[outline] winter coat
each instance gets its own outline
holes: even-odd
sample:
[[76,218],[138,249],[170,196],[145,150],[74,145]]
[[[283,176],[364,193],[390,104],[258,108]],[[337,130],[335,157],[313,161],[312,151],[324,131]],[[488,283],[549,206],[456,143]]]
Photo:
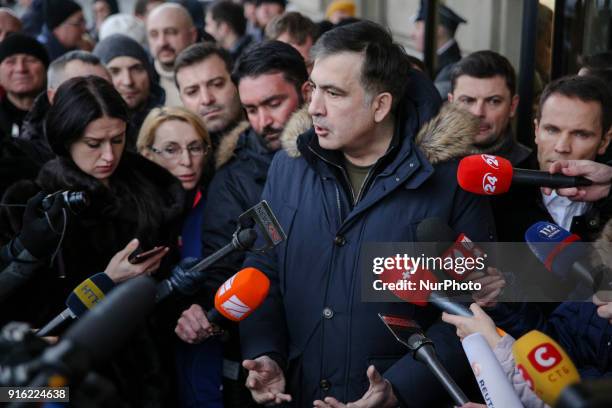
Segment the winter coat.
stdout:
[[[267,150],[247,122],[243,122],[223,138],[217,150],[215,161],[216,172],[208,188],[206,201],[208,205],[204,209],[202,228],[202,254],[205,258],[220,249],[231,241],[233,232],[236,230],[238,217],[248,209],[259,202],[269,167],[275,153]],[[206,283],[211,295],[215,293],[217,288],[228,278],[239,270],[244,260],[244,253],[237,253],[221,260],[208,270]]]
[[[18,180],[35,178],[38,172],[39,167],[20,147],[13,136],[13,127],[17,126],[10,112],[7,112],[0,102],[0,196],[1,198],[7,188]],[[6,98],[5,95],[0,98]]]
[[[126,152],[111,179],[111,190],[107,189],[100,182],[78,170],[70,159],[57,158],[49,162],[41,169],[36,182],[24,180],[13,185],[6,193],[3,200],[13,203],[24,203],[40,190],[50,193],[67,190],[74,191],[83,191],[88,194],[91,204],[79,215],[69,214],[70,219],[60,255],[51,268],[47,263],[32,264],[23,270],[24,265],[14,265],[29,277],[29,282],[11,297],[3,301],[0,310],[0,321],[15,320],[27,321],[39,327],[64,309],[64,302],[72,290],[85,279],[93,274],[104,270],[112,256],[124,247],[133,238],[139,238],[142,248],[165,244],[175,248],[184,204],[184,193],[179,182],[165,170],[144,158]],[[23,207],[4,207],[0,219],[1,244],[5,244],[20,231]],[[133,197],[137,194],[156,208],[148,216],[146,225],[138,225],[139,212]],[[150,180],[156,180],[155,186]]]
[[265,254],[249,254],[243,266],[257,268],[266,273],[271,281],[270,293],[262,306],[240,324],[243,357],[252,358],[267,354],[284,365],[288,391],[297,407],[311,406],[314,400],[332,396],[345,403],[361,398],[368,388],[366,369],[372,363],[389,380],[403,406],[438,406],[449,401],[439,382],[392,337],[379,319],[378,313],[398,315],[416,319],[434,341],[441,361],[459,383],[473,389],[475,382],[452,327],[438,321],[440,313],[431,307],[420,308],[406,303],[368,303],[361,300],[361,278],[358,265],[361,246],[368,242],[397,242],[416,241],[416,226],[427,217],[440,217],[457,231],[464,231],[476,241],[488,241],[494,238],[493,220],[486,200],[459,189],[456,180],[457,160],[451,159],[465,153],[465,142],[471,143],[474,132],[460,138],[461,125],[438,117],[417,139],[418,149],[413,140],[418,131],[439,109],[440,99],[431,83],[418,73],[412,73],[406,95],[398,111],[395,136],[380,168],[362,199],[353,207],[333,151],[321,149],[313,129],[301,134],[293,147],[286,141],[284,150],[277,153],[271,165],[261,199],[267,200],[287,235],[287,240]]

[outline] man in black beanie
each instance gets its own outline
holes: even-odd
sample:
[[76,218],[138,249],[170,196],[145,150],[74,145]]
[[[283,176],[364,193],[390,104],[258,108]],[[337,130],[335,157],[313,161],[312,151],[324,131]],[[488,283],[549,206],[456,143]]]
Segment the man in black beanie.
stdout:
[[46,72],[49,63],[49,59],[43,46],[36,40],[23,34],[15,33],[7,37],[4,41],[0,42],[0,84],[7,93],[0,100],[0,129],[4,137],[17,136],[24,117],[31,108],[35,97],[45,88]]
[[16,33],[8,36],[4,41],[0,42],[0,85],[5,89],[5,94],[0,99],[0,197],[8,186],[18,179],[36,176],[36,167],[26,159],[13,142],[13,138],[19,136],[21,126],[24,118],[31,109],[35,98],[45,88],[46,78],[46,71],[49,61],[47,54],[43,46],[34,39],[22,34]]
[[71,50],[76,49],[81,41],[86,30],[86,23],[81,6],[73,0],[45,0],[44,7],[44,12],[45,24],[41,33],[37,38],[46,48],[51,61]]
[[165,93],[159,84],[159,78],[151,61],[150,55],[145,51],[143,47],[134,40],[122,34],[113,34],[102,41],[93,49],[93,54],[97,56],[107,68],[111,76],[114,87],[120,93],[130,110],[131,117],[128,131],[127,146],[130,150],[135,150],[136,137],[144,119],[153,107],[163,106],[165,101]]

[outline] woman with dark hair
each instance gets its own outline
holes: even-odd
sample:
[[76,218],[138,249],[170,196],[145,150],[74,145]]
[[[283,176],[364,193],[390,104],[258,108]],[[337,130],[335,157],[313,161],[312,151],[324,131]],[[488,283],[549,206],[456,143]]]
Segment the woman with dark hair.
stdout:
[[[70,79],[59,87],[47,117],[45,128],[48,143],[57,157],[44,165],[35,181],[19,182],[8,189],[3,199],[4,202],[25,204],[31,196],[53,194],[53,205],[58,200],[65,200],[59,192],[81,192],[87,195],[89,204],[78,208],[63,203],[63,217],[55,217],[54,228],[58,233],[50,245],[48,236],[39,238],[46,241],[45,251],[38,250],[34,259],[28,266],[36,269],[28,281],[12,296],[0,304],[0,323],[9,320],[23,320],[39,328],[65,308],[64,302],[73,289],[94,271],[103,271],[112,257],[134,238],[138,238],[142,249],[147,250],[156,246],[167,246],[171,250],[162,263],[161,272],[165,271],[164,263],[176,262],[178,258],[176,247],[184,204],[184,192],[178,180],[165,170],[146,159],[125,150],[128,115],[124,101],[111,84],[101,78],[91,76]],[[131,377],[121,372],[124,388],[132,404],[139,405],[158,397],[161,387],[143,373]],[[121,353],[120,366],[132,368],[127,371],[144,368],[141,363],[152,357],[145,347],[129,347],[130,353]],[[5,207],[3,221],[9,221],[7,226],[0,225],[1,232],[12,231],[16,236],[21,229],[23,209],[18,207]],[[140,389],[128,389],[133,386]]]

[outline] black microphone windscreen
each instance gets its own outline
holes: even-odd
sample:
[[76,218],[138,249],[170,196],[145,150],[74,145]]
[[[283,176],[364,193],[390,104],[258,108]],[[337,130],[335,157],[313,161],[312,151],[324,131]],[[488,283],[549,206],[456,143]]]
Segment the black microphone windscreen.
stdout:
[[139,277],[130,280],[117,287],[96,307],[92,309],[67,331],[61,340],[69,340],[80,347],[85,348],[96,362],[102,361],[110,356],[117,347],[121,346],[140,325],[153,309],[155,304],[156,286],[153,280],[147,277]]

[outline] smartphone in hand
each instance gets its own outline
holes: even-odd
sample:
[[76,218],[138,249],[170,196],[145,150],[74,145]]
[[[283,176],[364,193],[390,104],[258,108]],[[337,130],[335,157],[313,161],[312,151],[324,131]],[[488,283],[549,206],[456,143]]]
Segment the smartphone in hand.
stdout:
[[154,256],[164,251],[166,247],[162,246],[157,246],[152,249],[143,252],[141,248],[137,249],[128,256],[128,261],[133,264],[137,264],[141,263]]

